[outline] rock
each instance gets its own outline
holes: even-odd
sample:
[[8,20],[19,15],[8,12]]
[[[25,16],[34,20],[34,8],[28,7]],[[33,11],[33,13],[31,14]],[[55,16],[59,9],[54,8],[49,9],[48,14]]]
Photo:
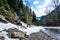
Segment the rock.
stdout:
[[[6,10],[1,6],[0,9],[0,15],[3,15],[8,22],[9,20],[9,22],[19,26],[22,26],[21,22],[20,24],[20,19],[18,18],[14,15],[16,13],[11,13]],[[4,22],[6,22],[5,20]]]
[[8,32],[8,36],[11,38],[23,38],[28,37],[25,32],[23,32],[19,30],[16,28],[8,28],[10,29],[6,30]]
[[0,18],[0,22],[7,23],[8,23],[8,22]]
[[5,17],[4,16],[0,15],[0,22],[7,23],[9,22],[5,19]]
[[0,36],[0,40],[4,40],[5,38],[2,36]]
[[11,35],[12,38],[25,38],[26,34],[22,32],[12,32]]
[[57,7],[45,16],[45,18],[44,18],[42,23],[46,26],[51,26],[55,27],[56,26],[60,26],[60,5],[57,6]]
[[20,32],[20,30],[17,30],[19,29],[12,27],[14,28],[10,28],[6,30],[7,29],[4,29],[8,32]]
[[5,29],[1,31],[6,31],[6,29]]
[[[28,38],[22,39],[25,40],[53,40],[53,38],[48,35],[42,31],[38,32],[30,34]],[[54,39],[54,40],[55,40],[56,39]]]

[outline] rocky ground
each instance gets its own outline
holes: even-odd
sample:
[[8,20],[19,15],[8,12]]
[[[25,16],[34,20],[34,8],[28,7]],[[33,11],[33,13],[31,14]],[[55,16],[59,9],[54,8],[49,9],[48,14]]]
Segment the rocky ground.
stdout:
[[[9,22],[12,23],[16,25],[22,26],[21,22],[20,24],[20,19],[16,17],[13,13],[10,13],[1,6],[0,7],[0,21],[1,19],[5,19]],[[2,21],[4,20],[1,21],[5,23],[7,21]]]
[[41,30],[41,31],[33,33],[32,34],[28,35],[25,33],[21,31],[20,31],[16,28],[8,28],[10,29],[5,29],[0,32],[0,39],[5,40],[56,40],[52,38]]
[[[22,22],[21,23],[23,23],[22,25],[23,25],[23,26],[18,26],[8,22],[9,22],[5,20],[5,18],[1,15],[1,17],[0,17],[0,38],[1,40],[53,40],[53,38],[50,37],[51,37],[44,33],[43,32],[41,32],[41,29],[43,29],[43,28],[41,28],[41,26],[37,27],[33,25],[31,25],[30,27],[26,27],[26,24]],[[49,32],[46,32],[50,34]],[[24,27],[26,27],[25,29]],[[27,34],[29,34],[28,36]],[[25,26],[23,27],[23,26]],[[54,34],[54,35],[56,35]],[[59,36],[58,36],[59,37]],[[56,38],[56,37],[55,37]],[[55,39],[54,40],[55,40]]]
[[[6,40],[55,40],[55,38],[58,40],[60,39],[60,34],[57,34],[53,32],[47,31],[45,29],[44,32],[41,31],[43,28],[41,28],[41,26],[38,27],[33,25],[31,27],[26,27],[26,29],[20,26],[20,27],[16,25],[10,23],[0,23],[0,39],[2,39],[2,38]],[[51,36],[53,37],[51,38]],[[47,36],[50,35],[50,36]],[[49,34],[47,35],[47,34]],[[25,24],[24,24],[25,25]],[[53,36],[52,36],[53,35]]]

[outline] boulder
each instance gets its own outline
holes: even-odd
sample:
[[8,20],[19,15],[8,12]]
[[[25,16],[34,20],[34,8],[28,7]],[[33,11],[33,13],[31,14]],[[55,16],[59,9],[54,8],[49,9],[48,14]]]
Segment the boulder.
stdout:
[[5,31],[8,32],[8,36],[11,38],[24,38],[29,36],[25,34],[27,33],[20,31],[22,30],[18,30],[17,28],[10,28],[7,30]]
[[30,34],[28,38],[22,39],[25,40],[54,40],[52,39],[56,40],[50,36],[43,31],[41,30],[38,32]]
[[26,36],[26,34],[22,32],[12,32],[11,34],[11,38],[25,38]]
[[0,36],[0,40],[4,40],[5,38],[2,36]]
[[8,22],[3,15],[0,15],[0,22],[7,23],[8,23]]

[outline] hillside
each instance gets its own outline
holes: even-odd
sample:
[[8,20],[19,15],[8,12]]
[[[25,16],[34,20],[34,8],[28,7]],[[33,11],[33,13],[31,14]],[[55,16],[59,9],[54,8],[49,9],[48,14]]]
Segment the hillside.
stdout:
[[0,3],[0,15],[2,15],[6,18],[5,19],[12,23],[17,25],[21,25],[20,21],[22,21],[28,24],[28,25],[32,24],[33,16],[32,17],[33,11],[32,12],[31,8],[29,8],[29,7],[24,5],[22,0],[1,0]]
[[42,23],[44,24],[42,25],[49,26],[60,26],[60,4],[59,6],[55,8],[52,12],[45,16],[45,18],[44,18]]

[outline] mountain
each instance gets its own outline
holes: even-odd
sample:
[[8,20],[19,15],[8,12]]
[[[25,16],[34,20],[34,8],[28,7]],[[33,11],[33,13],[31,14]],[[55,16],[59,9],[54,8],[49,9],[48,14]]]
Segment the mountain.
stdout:
[[12,23],[14,24],[21,25],[20,21],[22,21],[28,24],[28,25],[32,24],[33,15],[32,17],[33,13],[34,12],[30,9],[32,8],[30,8],[26,5],[27,6],[24,5],[22,0],[1,0],[0,3],[0,15],[3,15],[6,19],[7,20]]
[[43,23],[42,23],[45,17],[46,16],[42,16],[40,17],[36,17],[37,26],[38,25],[43,25]]
[[56,7],[52,12],[45,16],[44,21],[43,19],[43,24],[47,26],[60,26],[60,5]]
[[17,18],[15,17],[17,16],[13,16],[15,15],[11,13],[11,14],[1,6],[0,7],[0,15],[2,16],[8,21],[12,23],[17,25],[21,25],[20,20]]

